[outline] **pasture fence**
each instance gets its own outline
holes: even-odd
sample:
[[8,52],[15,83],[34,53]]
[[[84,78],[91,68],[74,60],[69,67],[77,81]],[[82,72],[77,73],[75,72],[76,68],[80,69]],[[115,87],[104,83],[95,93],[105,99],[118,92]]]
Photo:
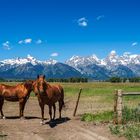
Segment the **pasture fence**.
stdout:
[[80,90],[78,94],[78,98],[77,99],[76,104],[73,114],[74,118],[75,117],[77,109],[79,102],[82,90],[82,88],[80,88]]
[[[129,109],[124,106],[124,102],[123,98],[125,97],[132,96],[140,96],[140,92],[124,92],[123,90],[119,89],[120,90],[115,90],[114,99],[114,121],[113,119],[114,124],[123,124],[127,122],[125,121],[131,118],[131,121],[133,121],[134,119],[135,121],[137,120],[138,124],[140,121],[140,104],[139,102],[138,107],[132,110]],[[132,119],[132,117],[134,117],[136,118],[133,118],[133,120]]]

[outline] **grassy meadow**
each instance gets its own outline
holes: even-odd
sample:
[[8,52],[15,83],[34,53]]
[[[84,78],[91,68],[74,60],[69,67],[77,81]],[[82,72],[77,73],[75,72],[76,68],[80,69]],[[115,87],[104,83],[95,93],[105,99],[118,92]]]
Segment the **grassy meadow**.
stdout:
[[[94,109],[94,110],[96,113],[95,109],[98,110],[102,111],[103,110],[111,110],[113,109],[114,97],[114,93],[115,89],[121,89],[125,92],[140,92],[140,83],[118,83],[100,82],[90,82],[88,83],[49,83],[52,84],[60,84],[64,87],[65,95],[65,100],[76,100],[80,88],[82,88],[83,89],[81,94],[80,103],[83,108],[89,106],[88,109],[90,110],[85,109],[86,112]],[[125,104],[133,106],[134,105],[138,105],[136,104],[140,103],[140,96],[132,96],[128,97],[124,97],[123,99]],[[13,82],[9,82],[11,83],[6,83],[4,84],[14,85],[18,83]],[[34,93],[32,91],[31,96],[34,97]]]

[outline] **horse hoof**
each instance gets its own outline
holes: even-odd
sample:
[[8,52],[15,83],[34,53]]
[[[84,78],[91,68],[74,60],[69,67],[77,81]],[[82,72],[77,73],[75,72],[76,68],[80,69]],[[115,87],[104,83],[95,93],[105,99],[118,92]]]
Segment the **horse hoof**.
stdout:
[[25,117],[20,117],[21,120],[25,120]]
[[4,116],[0,116],[2,117],[0,118],[5,120],[7,118]]
[[40,123],[41,125],[45,125],[45,121],[41,121]]

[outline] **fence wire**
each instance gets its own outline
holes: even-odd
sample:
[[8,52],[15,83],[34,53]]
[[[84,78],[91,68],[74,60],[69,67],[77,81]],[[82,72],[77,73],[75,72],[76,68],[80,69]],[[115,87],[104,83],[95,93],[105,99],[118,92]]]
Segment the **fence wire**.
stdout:
[[123,103],[122,118],[122,122],[125,124],[138,124],[136,123],[140,124],[140,95],[132,95],[130,96],[124,96],[123,99]]

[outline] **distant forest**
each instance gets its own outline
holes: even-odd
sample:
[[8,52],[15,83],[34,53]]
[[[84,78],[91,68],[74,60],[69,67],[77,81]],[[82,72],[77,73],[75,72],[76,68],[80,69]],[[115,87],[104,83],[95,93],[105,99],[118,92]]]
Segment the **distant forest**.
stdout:
[[[84,83],[88,82],[88,78],[82,78],[78,77],[80,78],[74,77],[70,78],[66,78],[68,79],[64,78],[55,78],[45,79],[49,82],[59,82],[72,83]],[[8,79],[0,78],[0,82],[23,82],[27,80],[29,79],[24,78],[26,79]]]
[[[127,78],[115,77],[111,77],[110,79],[106,80],[99,80],[101,81],[97,80],[90,80],[90,82],[108,82],[115,83],[119,83],[124,82],[122,83],[129,82],[133,82],[137,83],[140,82],[140,77]],[[74,77],[70,78],[55,78],[45,79],[49,82],[57,82],[72,83],[85,83],[89,82],[88,78],[81,78]],[[27,80],[29,79],[24,78],[26,79],[8,79],[0,78],[0,82],[23,82]]]
[[116,77],[112,77],[108,80],[106,81],[113,83],[117,83],[124,82],[122,83],[129,82],[133,82],[137,83],[140,82],[140,77],[126,78]]

